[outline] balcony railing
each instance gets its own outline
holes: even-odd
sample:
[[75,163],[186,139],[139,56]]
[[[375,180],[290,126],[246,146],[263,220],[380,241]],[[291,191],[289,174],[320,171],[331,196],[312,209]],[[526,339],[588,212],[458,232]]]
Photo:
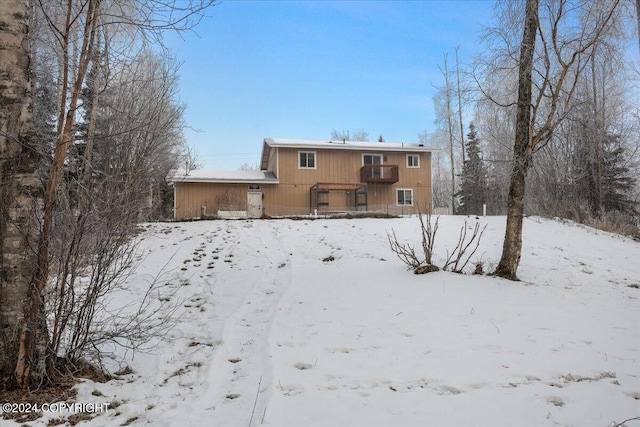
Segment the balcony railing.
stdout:
[[392,184],[398,182],[399,178],[398,169],[398,165],[366,165],[361,167],[360,174],[361,182],[366,183],[373,183]]

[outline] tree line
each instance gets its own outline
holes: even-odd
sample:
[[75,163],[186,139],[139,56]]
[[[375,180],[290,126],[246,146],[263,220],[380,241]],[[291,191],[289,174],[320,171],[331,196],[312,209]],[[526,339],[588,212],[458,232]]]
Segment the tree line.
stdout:
[[186,31],[196,25],[213,0],[166,1],[110,0],[5,0],[0,8],[0,285],[0,389],[33,388],[57,382],[57,378],[101,363],[98,347],[109,340],[136,347],[157,325],[128,321],[117,312],[107,317],[100,309],[103,297],[118,284],[136,259],[135,243],[131,240],[140,221],[167,216],[168,188],[165,177],[189,156],[182,133],[184,106],[177,101],[178,65],[162,43],[163,30]]
[[[566,218],[609,230],[638,236],[640,189],[640,129],[637,104],[638,63],[629,54],[629,40],[637,37],[640,2],[617,0],[580,1],[570,0],[504,0],[496,2],[495,15],[497,26],[487,28],[482,36],[487,50],[468,64],[461,64],[456,46],[454,66],[445,52],[441,67],[442,83],[433,99],[437,130],[430,134],[425,131],[418,134],[419,143],[442,149],[432,157],[432,190],[434,207],[448,207],[454,214],[479,215],[485,213],[509,216],[502,260],[496,274],[515,279],[522,241],[522,218],[527,214]],[[349,132],[334,131],[331,138],[350,139]]]
[[[449,69],[446,54],[442,70],[444,83],[434,99],[440,130],[431,135],[420,133],[419,138],[443,149],[433,162],[434,202],[436,206],[449,206],[455,213],[480,215],[485,204],[489,214],[507,214],[507,226],[502,257],[495,274],[516,280],[522,243],[522,219],[526,213],[565,218],[630,234],[639,234],[638,225],[640,131],[637,102],[638,62],[630,59],[628,41],[638,35],[633,31],[638,11],[635,4],[619,0],[579,1],[563,0],[505,0],[496,4],[496,26],[485,30],[486,52],[464,67],[459,64],[457,47],[455,69]],[[468,135],[462,131],[463,116],[467,118]]]

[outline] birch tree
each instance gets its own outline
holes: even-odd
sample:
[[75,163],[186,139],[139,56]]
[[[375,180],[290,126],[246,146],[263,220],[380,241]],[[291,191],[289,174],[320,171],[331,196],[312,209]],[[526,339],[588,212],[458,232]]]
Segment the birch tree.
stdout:
[[[14,372],[18,360],[19,348],[18,338],[21,333],[23,315],[27,306],[28,297],[32,294],[32,275],[36,267],[36,247],[39,234],[34,214],[39,205],[38,158],[32,126],[32,107],[28,35],[29,29],[29,0],[7,0],[0,2],[0,240],[0,389],[13,387],[17,384]],[[33,327],[34,342],[46,343],[46,336],[40,327]]]
[[446,122],[446,131],[448,136],[449,146],[449,153],[451,160],[450,176],[452,189],[451,196],[452,213],[456,214],[456,193],[454,141],[454,135],[453,131],[454,125],[453,111],[452,107],[453,99],[453,90],[450,73],[448,67],[448,59],[446,53],[444,56],[444,69],[439,67],[445,83],[444,87],[440,89],[440,95],[435,99],[443,104],[439,107],[438,121]]
[[[526,0],[525,12],[523,17],[517,2],[505,2],[503,24],[495,33],[502,40],[503,48],[499,62],[506,63],[512,59],[518,72],[518,84],[517,99],[504,106],[516,105],[516,115],[513,156],[507,213],[507,224],[501,259],[494,274],[517,281],[517,269],[521,258],[522,242],[522,225],[524,213],[526,180],[534,153],[550,141],[556,129],[571,111],[573,98],[579,78],[587,63],[586,59],[599,39],[610,31],[617,17],[620,0],[605,0],[573,3],[568,0]],[[509,25],[511,30],[520,26],[522,37],[519,44],[511,44],[513,37],[508,33]],[[491,98],[491,94],[485,91],[486,95]]]
[[518,93],[515,131],[514,156],[509,193],[506,230],[501,260],[494,274],[511,279],[517,279],[516,272],[520,261],[522,242],[522,226],[524,210],[525,179],[533,151],[531,132],[532,76],[534,51],[539,24],[538,17],[538,0],[526,0],[526,8],[522,41],[519,59],[518,74]]
[[[30,268],[29,281],[19,270],[17,257],[7,257],[8,251],[3,250],[3,290],[0,303],[3,329],[2,343],[8,350],[2,357],[1,386],[25,388],[51,381],[58,358],[57,345],[50,345],[45,298],[46,288],[51,278],[52,244],[56,231],[55,215],[61,208],[70,204],[64,176],[65,169],[73,162],[71,155],[79,133],[79,112],[85,110],[84,102],[90,101],[96,107],[90,109],[88,140],[93,142],[95,118],[98,110],[96,82],[89,83],[90,70],[100,68],[98,53],[113,55],[115,46],[108,34],[126,33],[127,49],[119,50],[120,56],[148,40],[160,41],[164,30],[187,30],[197,23],[213,0],[171,0],[164,2],[133,0],[69,0],[65,2],[54,0],[41,0],[32,6],[27,1],[11,0],[0,5],[2,46],[13,46],[1,51],[8,56],[1,64],[7,69],[2,78],[14,83],[3,84],[9,91],[2,95],[13,100],[3,109],[2,132],[16,143],[2,143],[3,167],[2,194],[13,203],[3,203],[2,246],[17,249],[12,221],[22,217],[27,201],[38,207],[38,211],[31,210],[29,219],[38,224],[23,222],[23,234],[30,237],[20,244],[31,257],[23,263]],[[52,66],[56,87],[56,110],[52,135],[55,139],[29,151],[27,126],[30,97],[28,82],[29,58],[26,46],[28,17],[37,13],[51,50],[56,54]],[[34,173],[21,152],[36,156],[35,163],[44,170],[42,187],[21,199],[15,191],[28,191],[32,183],[18,187],[3,184],[10,181],[26,183],[27,173]],[[12,309],[8,302],[14,294],[20,296]],[[83,175],[89,180],[92,176],[90,165]],[[90,98],[81,99],[85,90],[94,93]],[[17,164],[20,160],[20,169],[10,169],[9,164]],[[6,276],[5,271],[15,271],[14,276]],[[120,200],[120,205],[130,207],[125,200]],[[15,292],[5,293],[4,289],[14,288]],[[128,222],[134,217],[127,212]],[[39,205],[36,195],[43,198]],[[88,160],[92,164],[90,148]],[[10,313],[14,320],[7,320]]]

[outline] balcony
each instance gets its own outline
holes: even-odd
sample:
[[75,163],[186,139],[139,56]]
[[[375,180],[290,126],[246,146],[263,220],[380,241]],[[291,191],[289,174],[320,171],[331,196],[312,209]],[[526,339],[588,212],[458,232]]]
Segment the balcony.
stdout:
[[361,167],[360,174],[360,178],[362,183],[391,184],[398,182],[399,178],[398,169],[398,165],[366,165]]

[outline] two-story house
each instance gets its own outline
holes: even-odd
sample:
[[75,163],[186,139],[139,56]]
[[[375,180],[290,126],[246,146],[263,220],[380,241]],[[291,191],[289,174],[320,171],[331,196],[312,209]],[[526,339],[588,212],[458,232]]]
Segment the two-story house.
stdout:
[[432,193],[431,172],[431,155],[435,151],[420,144],[404,143],[306,140],[265,138],[263,142],[260,171],[215,171],[195,170],[186,175],[181,175],[173,177],[174,187],[175,219],[204,217],[246,216],[250,217],[318,214],[365,211],[399,214],[415,213],[419,209],[426,212],[431,210]]

